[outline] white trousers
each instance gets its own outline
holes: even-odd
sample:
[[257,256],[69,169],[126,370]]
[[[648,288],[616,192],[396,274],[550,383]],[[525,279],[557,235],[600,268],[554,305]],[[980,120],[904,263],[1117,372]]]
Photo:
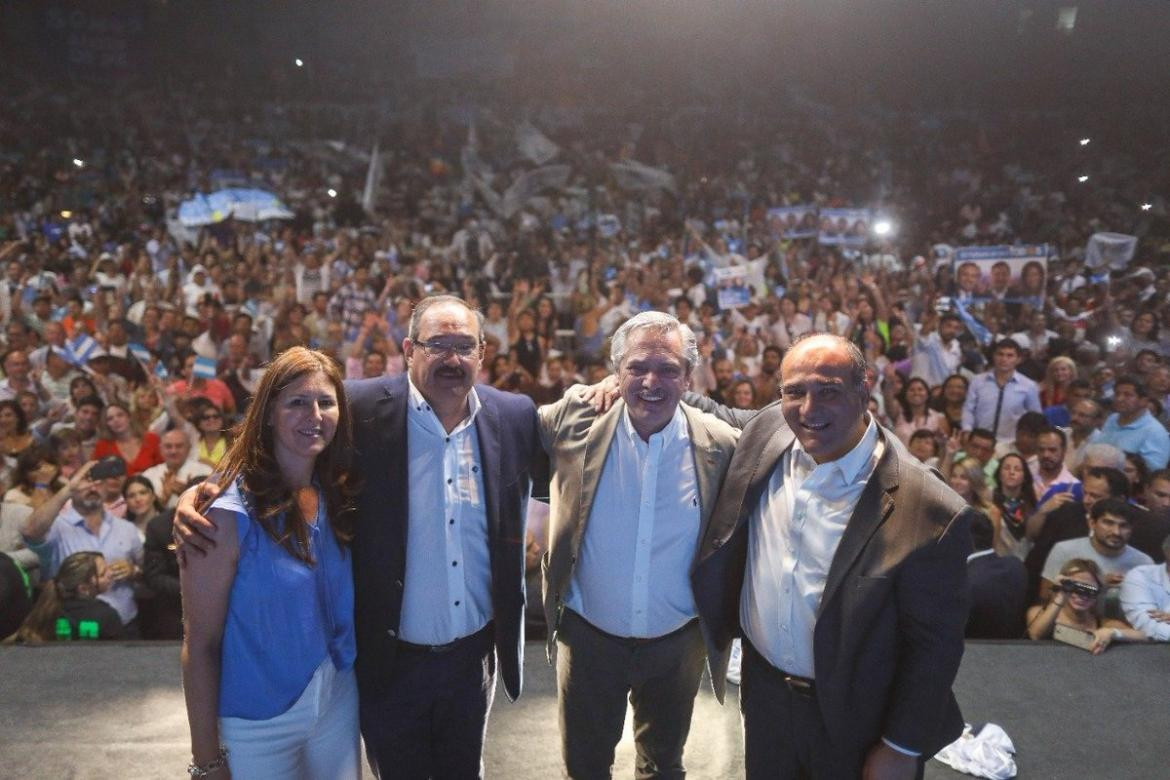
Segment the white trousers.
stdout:
[[295,704],[286,712],[267,720],[252,720],[223,716],[219,720],[220,739],[229,752],[228,763],[234,780],[266,780],[270,778],[344,780],[361,778],[360,740],[356,678],[352,669],[342,672],[337,671],[330,658],[326,657]]

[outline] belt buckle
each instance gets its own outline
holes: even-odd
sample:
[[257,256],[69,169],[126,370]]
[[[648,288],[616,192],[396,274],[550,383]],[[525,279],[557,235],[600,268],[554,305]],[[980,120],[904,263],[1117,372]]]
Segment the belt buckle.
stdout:
[[813,695],[814,685],[812,681],[790,675],[784,675],[784,681],[790,691],[798,695],[811,698]]

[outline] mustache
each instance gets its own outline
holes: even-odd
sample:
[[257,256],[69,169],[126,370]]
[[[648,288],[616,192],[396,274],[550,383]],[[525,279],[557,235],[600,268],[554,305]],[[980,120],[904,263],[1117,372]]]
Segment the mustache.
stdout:
[[439,366],[434,370],[434,374],[437,376],[452,378],[461,378],[467,375],[466,374],[465,370],[460,367],[450,366]]

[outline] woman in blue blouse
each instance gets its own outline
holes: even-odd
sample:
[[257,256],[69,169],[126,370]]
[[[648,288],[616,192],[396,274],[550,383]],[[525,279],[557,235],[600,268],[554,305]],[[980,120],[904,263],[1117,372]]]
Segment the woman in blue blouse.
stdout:
[[352,536],[351,489],[346,480],[352,443],[350,420],[339,371],[326,355],[296,346],[282,353],[270,364],[216,480],[226,488],[210,507],[216,544],[207,556],[189,556],[180,575],[186,629],[182,655],[183,679],[192,740],[192,776],[252,778],[348,778],[360,776],[357,694],[353,668],[355,653],[350,541]]

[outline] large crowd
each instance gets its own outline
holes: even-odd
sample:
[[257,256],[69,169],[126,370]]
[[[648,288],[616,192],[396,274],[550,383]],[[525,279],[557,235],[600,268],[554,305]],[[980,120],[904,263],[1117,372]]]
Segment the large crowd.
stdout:
[[[1061,113],[1009,112],[993,120],[970,112],[902,112],[831,108],[794,93],[646,110],[611,94],[580,95],[580,105],[514,105],[500,97],[418,87],[413,110],[388,117],[373,105],[253,103],[246,108],[213,91],[164,96],[147,88],[114,96],[81,88],[47,99],[32,96],[16,78],[0,119],[0,386],[2,635],[33,641],[73,638],[177,638],[182,630],[170,518],[180,492],[218,467],[267,361],[292,346],[310,346],[334,358],[348,379],[400,374],[406,369],[401,345],[414,304],[433,293],[457,294],[485,314],[481,382],[546,403],[609,375],[609,338],[630,317],[647,310],[667,311],[696,331],[701,358],[691,389],[733,409],[760,409],[777,399],[780,363],[791,342],[809,331],[841,335],[863,349],[870,369],[871,413],[987,518],[973,530],[971,637],[1048,638],[1059,622],[1090,630],[1098,650],[1117,640],[1170,639],[1170,588],[1165,565],[1170,509],[1170,278],[1165,201],[1156,196],[1158,157],[1139,124],[1081,144]],[[228,219],[201,228],[180,224],[176,207],[195,192],[243,185],[270,190],[288,206],[292,218],[262,222]],[[778,233],[768,209],[806,205],[869,208],[887,224],[848,245]],[[965,246],[1045,245],[1038,272],[990,268],[969,279],[956,257]],[[1105,231],[1137,236],[1133,258],[1102,268],[1085,249],[1094,234]],[[555,185],[527,192],[513,210],[501,204],[517,181],[550,164],[568,166]],[[553,148],[548,159],[518,138],[520,108]],[[73,478],[90,459],[106,464],[109,475],[93,484]],[[655,175],[632,183],[614,165],[643,162]],[[721,279],[738,267],[744,296],[725,296]],[[543,544],[537,523],[529,541],[534,570]]]

